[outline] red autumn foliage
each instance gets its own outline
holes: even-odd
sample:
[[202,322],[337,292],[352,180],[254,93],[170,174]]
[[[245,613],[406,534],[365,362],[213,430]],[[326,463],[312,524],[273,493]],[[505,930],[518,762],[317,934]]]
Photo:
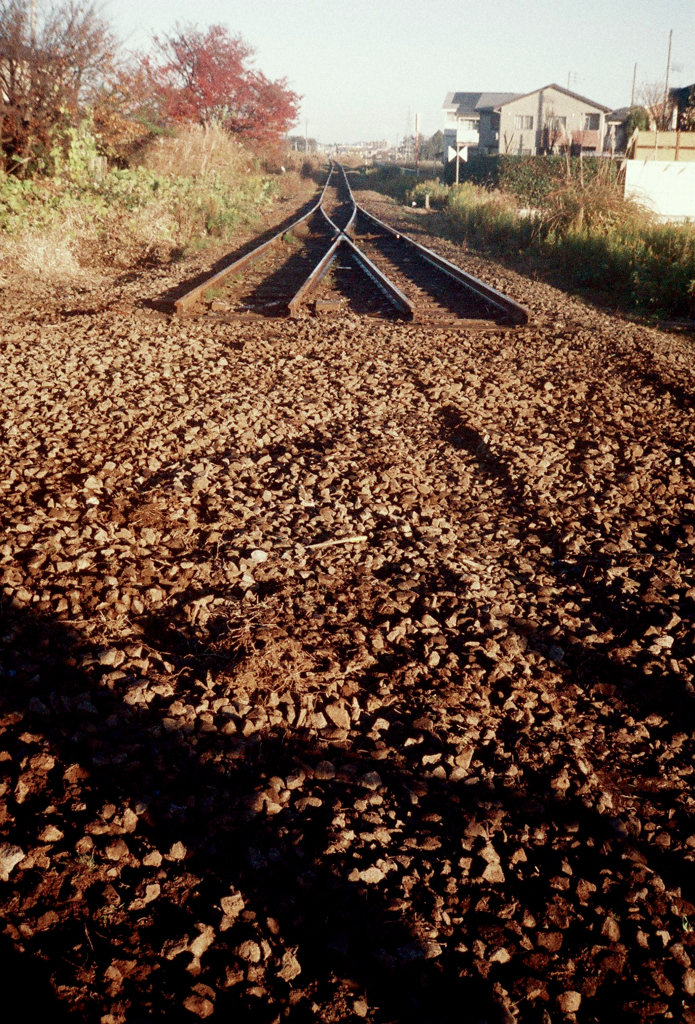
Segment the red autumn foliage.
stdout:
[[190,122],[205,124],[216,122],[241,139],[253,142],[276,142],[297,122],[300,97],[288,87],[286,78],[272,81],[251,65],[254,51],[239,35],[233,36],[224,26],[216,25],[203,32],[192,26],[177,27],[174,34],[157,40],[159,61],[146,60],[145,64],[153,91],[158,95],[164,120],[175,123]]
[[32,4],[31,0],[0,0],[0,167],[14,174],[32,173],[40,165],[50,165],[52,149],[65,138],[65,130],[79,120],[81,109],[113,67],[116,43],[108,23],[92,0],[58,0],[54,3]]

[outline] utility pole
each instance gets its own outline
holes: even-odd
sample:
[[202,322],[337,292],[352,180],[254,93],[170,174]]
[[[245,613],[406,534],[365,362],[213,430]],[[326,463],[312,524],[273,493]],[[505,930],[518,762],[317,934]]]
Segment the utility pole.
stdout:
[[631,97],[630,107],[634,107],[635,103],[636,79],[637,73],[637,61],[634,65]]
[[30,13],[30,24],[31,42],[32,48],[35,44],[36,26],[36,0],[31,0]]
[[419,114],[415,113],[415,151],[414,155],[415,161],[416,180],[419,176]]
[[665,81],[664,102],[663,110],[664,130],[667,130],[666,120],[668,113],[669,85],[670,69],[671,62],[672,42],[673,30],[671,29],[669,33],[669,38],[667,64]]

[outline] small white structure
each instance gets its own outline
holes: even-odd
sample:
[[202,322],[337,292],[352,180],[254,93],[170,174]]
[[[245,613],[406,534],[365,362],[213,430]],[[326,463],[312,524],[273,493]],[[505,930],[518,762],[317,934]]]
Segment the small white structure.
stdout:
[[644,206],[664,221],[684,222],[695,219],[695,161],[669,161],[632,159],[625,162],[625,195]]

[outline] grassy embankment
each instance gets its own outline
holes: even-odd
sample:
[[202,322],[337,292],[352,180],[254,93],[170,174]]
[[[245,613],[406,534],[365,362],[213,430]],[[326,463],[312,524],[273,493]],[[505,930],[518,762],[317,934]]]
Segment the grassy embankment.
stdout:
[[95,140],[87,129],[73,133],[66,160],[58,158],[51,173],[23,179],[0,174],[0,256],[16,261],[22,269],[48,282],[75,279],[92,272],[80,266],[80,254],[86,243],[103,242],[121,266],[161,246],[183,250],[204,247],[214,239],[229,239],[242,225],[253,224],[271,203],[279,188],[287,189],[287,179],[266,171],[262,158],[250,154],[221,129],[191,126],[175,137],[162,137],[147,146],[123,168],[108,168],[97,152]]
[[366,186],[391,195],[402,202],[422,206],[427,193],[434,212],[429,230],[502,258],[524,272],[531,272],[558,286],[625,310],[657,317],[687,317],[693,314],[693,287],[695,283],[695,226],[659,223],[639,206],[623,197],[620,186],[606,174],[580,176],[576,171],[535,199],[533,208],[521,197],[508,191],[483,187],[468,182],[455,186],[436,180],[414,183],[411,176],[401,174],[399,169],[385,167],[368,174]]

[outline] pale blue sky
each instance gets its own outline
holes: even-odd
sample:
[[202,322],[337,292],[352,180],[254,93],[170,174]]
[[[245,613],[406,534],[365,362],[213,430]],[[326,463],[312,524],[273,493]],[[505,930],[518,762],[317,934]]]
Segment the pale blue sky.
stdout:
[[695,83],[695,0],[408,0],[199,0],[195,4],[182,0],[107,0],[106,8],[127,45],[146,50],[154,33],[166,33],[178,21],[193,21],[201,27],[222,22],[257,49],[257,66],[272,78],[285,76],[302,96],[302,133],[306,117],[310,134],[327,143],[386,138],[392,141],[404,133],[408,111],[419,112],[421,130],[429,135],[441,126],[441,105],[448,90],[525,92],[553,82],[566,86],[572,72],[572,89],[611,108],[629,104],[634,62],[638,62],[638,82],[664,80],[669,28],[674,30],[672,64],[682,68],[671,73],[673,85]]

